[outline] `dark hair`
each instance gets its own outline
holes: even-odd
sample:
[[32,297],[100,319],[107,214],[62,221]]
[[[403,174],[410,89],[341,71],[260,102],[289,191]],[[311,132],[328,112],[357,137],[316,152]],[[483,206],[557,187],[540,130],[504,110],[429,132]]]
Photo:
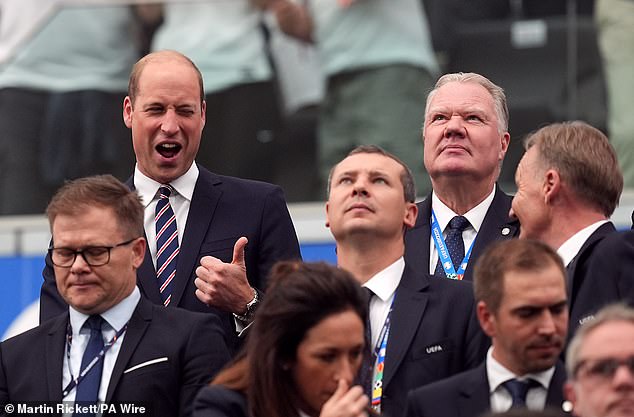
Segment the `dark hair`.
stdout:
[[562,261],[558,254],[549,246],[540,241],[513,239],[492,243],[478,259],[475,265],[474,274],[474,292],[476,301],[484,301],[490,311],[497,312],[502,300],[504,292],[504,278],[514,271],[541,271],[554,264],[561,272],[562,278],[565,282],[566,272]]
[[[347,157],[358,154],[379,154],[389,158],[397,162],[403,169],[400,177],[404,193],[405,201],[413,203],[416,198],[416,188],[413,175],[410,169],[403,161],[393,154],[376,145],[360,145],[351,150],[346,156]],[[329,173],[327,187],[327,196],[330,195],[331,182],[334,171],[338,164],[332,167]]]
[[616,152],[605,135],[599,130],[582,121],[574,121],[550,124],[530,134],[525,141],[525,148],[537,147],[538,153],[538,159],[543,173],[550,168],[557,170],[563,182],[567,183],[578,198],[593,207],[607,217],[612,215],[619,201],[623,188],[623,175],[618,163]]
[[138,194],[130,189],[111,175],[100,175],[81,178],[67,182],[57,191],[46,209],[46,213],[51,229],[55,219],[59,215],[75,215],[81,213],[88,207],[100,207],[111,208],[114,212],[121,231],[129,237],[139,237],[144,235],[144,209]]
[[298,393],[287,366],[295,361],[298,346],[310,329],[329,316],[349,310],[355,312],[364,324],[366,322],[367,308],[363,290],[357,281],[346,271],[324,263],[282,262],[274,265],[269,281],[269,287],[250,330],[245,349],[232,365],[220,373],[212,383],[223,385],[231,389],[244,392],[248,399],[250,415],[260,417],[290,417],[298,415]]
[[128,89],[128,94],[132,106],[134,106],[135,101],[139,88],[139,81],[143,70],[148,63],[153,62],[158,62],[170,60],[179,60],[189,64],[197,75],[200,91],[200,101],[203,102],[205,97],[203,79],[201,72],[192,60],[186,56],[176,51],[168,50],[149,53],[134,64],[129,78]]

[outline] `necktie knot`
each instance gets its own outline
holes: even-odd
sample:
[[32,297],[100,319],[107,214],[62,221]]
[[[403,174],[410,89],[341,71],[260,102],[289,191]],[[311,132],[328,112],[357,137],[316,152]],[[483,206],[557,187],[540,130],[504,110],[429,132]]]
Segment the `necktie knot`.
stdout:
[[454,216],[450,221],[448,225],[449,229],[450,229],[457,232],[461,232],[465,230],[470,224],[467,218],[463,216]]
[[173,190],[171,186],[168,184],[164,184],[166,185],[161,185],[159,189],[159,194],[160,194],[159,198],[169,198]]
[[526,399],[527,393],[529,389],[534,387],[538,384],[535,380],[530,379],[523,381],[518,380],[513,378],[503,383],[504,388],[508,391],[511,396],[512,400],[512,408],[519,407],[524,407],[526,403]]
[[88,328],[92,331],[90,332],[96,331],[101,332],[102,326],[104,320],[103,319],[100,315],[91,315],[86,321],[84,324],[84,327]]

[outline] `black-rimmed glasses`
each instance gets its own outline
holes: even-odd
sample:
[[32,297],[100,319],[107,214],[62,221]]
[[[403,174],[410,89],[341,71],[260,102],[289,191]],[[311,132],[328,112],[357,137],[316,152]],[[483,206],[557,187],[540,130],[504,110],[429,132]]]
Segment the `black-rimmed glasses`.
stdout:
[[605,380],[609,380],[613,378],[619,367],[624,366],[628,369],[631,374],[634,375],[634,355],[623,359],[611,358],[592,360],[581,360],[575,369],[575,376],[580,373],[589,377],[598,378]]
[[57,248],[49,248],[48,251],[51,257],[52,262],[55,266],[62,267],[71,267],[76,259],[77,255],[81,255],[85,262],[92,267],[106,265],[110,260],[110,251],[115,248],[127,245],[139,238],[133,238],[127,241],[111,246],[94,246],[86,247],[80,250],[73,250],[75,249],[61,247]]

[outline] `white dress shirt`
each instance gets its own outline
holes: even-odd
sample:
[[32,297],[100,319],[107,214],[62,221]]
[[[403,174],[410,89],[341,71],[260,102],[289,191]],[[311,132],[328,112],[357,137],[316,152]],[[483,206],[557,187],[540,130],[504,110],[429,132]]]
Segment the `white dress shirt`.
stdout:
[[[471,245],[474,241],[481,227],[487,212],[495,196],[496,186],[494,185],[492,192],[480,203],[463,215],[469,221],[470,226],[465,229],[462,234],[466,253]],[[432,192],[432,209],[437,219],[439,226],[443,232],[443,238],[447,237],[447,226],[453,217],[458,215],[441,201],[438,197],[435,192]],[[433,234],[430,235],[430,248],[429,273],[433,275],[435,271],[438,260],[438,252],[433,238]]]
[[[68,354],[68,340],[65,345],[62,376],[62,389],[66,388],[73,378],[78,376],[81,370],[81,364],[84,351],[90,338],[90,329],[81,327],[89,317],[69,306],[70,321],[72,332],[72,342],[70,348],[70,362]],[[104,320],[102,327],[102,334],[104,338],[104,344],[110,341],[115,335],[120,330],[128,323],[141,297],[139,289],[135,286],[131,294],[101,315]],[[104,402],[115,363],[125,336],[125,331],[104,355],[101,381],[98,396],[99,401]],[[75,401],[76,389],[73,389],[62,401]]]
[[581,248],[586,241],[599,227],[608,222],[608,220],[601,220],[590,225],[579,231],[572,236],[557,249],[557,252],[562,259],[565,266],[567,267],[574,258],[579,252]]
[[492,355],[494,347],[490,347],[487,353],[486,362],[486,367],[489,386],[491,411],[494,412],[503,412],[509,410],[512,404],[512,398],[510,394],[502,384],[510,379],[517,379],[521,381],[531,379],[539,383],[539,386],[534,386],[527,392],[526,401],[526,407],[531,410],[543,410],[545,406],[549,385],[555,370],[554,366],[544,371],[536,373],[531,373],[519,376],[510,371],[496,360]]
[[[149,251],[151,255],[153,263],[156,269],[156,255],[157,251],[155,218],[157,202],[160,196],[159,189],[162,184],[144,175],[136,165],[134,175],[134,184],[137,191],[141,198],[144,209],[144,225]],[[180,177],[170,183],[170,184],[175,191],[169,196],[170,204],[175,214],[178,234],[179,247],[182,242],[191,202],[195,186],[199,175],[199,171],[196,163],[192,163],[188,171]]]
[[378,342],[379,335],[387,317],[394,298],[395,292],[400,282],[405,266],[404,258],[402,256],[392,264],[369,279],[363,286],[371,290],[374,294],[370,302],[369,313],[372,343],[371,348],[373,352]]

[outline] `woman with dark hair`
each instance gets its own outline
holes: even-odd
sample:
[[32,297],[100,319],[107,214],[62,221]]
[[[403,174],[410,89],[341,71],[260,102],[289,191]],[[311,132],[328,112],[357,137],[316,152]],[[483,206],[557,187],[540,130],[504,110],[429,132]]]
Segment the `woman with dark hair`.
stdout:
[[365,417],[369,401],[360,386],[351,386],[361,364],[364,352],[364,324],[366,320],[367,308],[363,290],[347,271],[322,263],[284,262],[276,265],[272,271],[266,296],[258,310],[244,350],[232,364],[218,375],[211,384],[200,391],[194,405],[194,417]]

